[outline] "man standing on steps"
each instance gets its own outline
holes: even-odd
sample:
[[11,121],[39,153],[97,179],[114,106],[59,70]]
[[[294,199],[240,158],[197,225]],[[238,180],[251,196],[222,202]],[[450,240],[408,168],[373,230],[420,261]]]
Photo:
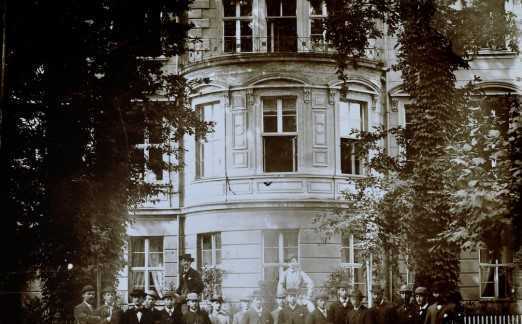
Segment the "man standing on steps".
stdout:
[[180,257],[180,261],[182,266],[182,272],[180,280],[180,284],[176,292],[184,298],[190,293],[195,293],[199,295],[202,293],[204,286],[201,277],[200,273],[191,267],[192,262],[194,262],[194,258],[191,257],[191,254],[184,254]]

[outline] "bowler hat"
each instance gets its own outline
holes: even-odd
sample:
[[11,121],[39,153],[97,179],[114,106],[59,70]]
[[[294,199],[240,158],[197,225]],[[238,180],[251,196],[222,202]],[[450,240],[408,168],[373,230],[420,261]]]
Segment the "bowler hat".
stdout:
[[222,297],[222,296],[217,295],[213,295],[212,297],[211,295],[210,301],[212,302],[216,302],[223,303],[224,301]]
[[153,298],[158,299],[158,295],[155,290],[150,289],[146,291],[145,294],[145,295],[153,297]]
[[198,301],[199,299],[198,294],[194,292],[190,292],[192,293],[188,293],[186,297],[186,300]]
[[102,291],[102,294],[111,293],[111,294],[115,294],[115,289],[113,287],[107,286],[108,287],[104,287]]
[[365,297],[361,291],[357,289],[356,289],[350,293],[350,296],[353,297],[359,298],[361,299]]
[[171,298],[172,299],[177,299],[181,296],[176,293],[177,292],[171,291],[166,291],[163,295],[163,299]]
[[427,296],[428,292],[427,288],[422,286],[420,286],[415,289],[415,295],[422,295]]
[[404,284],[403,286],[402,284],[399,290],[399,292],[410,292],[411,294],[412,290],[411,287],[408,285]]
[[286,293],[287,297],[289,295],[296,295],[298,294],[298,290],[294,288],[291,288],[287,289],[285,293]]
[[134,288],[129,295],[132,297],[139,297],[143,298],[145,295],[145,293],[143,289],[135,288]]
[[190,253],[186,253],[180,256],[180,260],[189,260],[191,262],[195,261],[194,260],[194,259],[191,255]]
[[82,295],[87,292],[91,291],[95,291],[95,288],[91,285],[86,285],[82,288],[81,293]]

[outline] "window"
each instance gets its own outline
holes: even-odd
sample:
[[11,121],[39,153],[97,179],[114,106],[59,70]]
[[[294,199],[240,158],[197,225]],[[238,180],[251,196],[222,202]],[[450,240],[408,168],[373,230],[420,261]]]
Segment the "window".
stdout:
[[228,53],[241,52],[252,52],[252,0],[223,0],[224,16],[224,52]]
[[198,268],[200,269],[206,265],[210,265],[215,266],[221,264],[222,253],[221,250],[221,233],[206,233],[204,234],[198,234]]
[[289,257],[296,257],[299,261],[298,248],[298,230],[272,230],[263,232],[263,279],[266,281],[277,283],[279,279],[280,274],[284,271],[285,261],[289,259]]
[[164,286],[164,270],[163,259],[164,255],[163,250],[163,237],[130,237],[129,258],[130,269],[129,278],[129,291],[135,288],[138,288],[146,290],[155,290],[161,298]]
[[490,0],[483,3],[479,9],[487,18],[481,21],[481,25],[477,26],[480,31],[477,35],[479,35],[479,44],[481,48],[495,50],[506,50],[506,37],[507,31],[506,27],[505,8],[505,0]]
[[354,174],[358,175],[363,174],[363,158],[365,154],[362,150],[360,143],[355,134],[351,134],[352,130],[365,131],[367,123],[366,104],[361,102],[351,101],[342,101],[339,103],[340,111],[340,141],[341,173],[346,174]]
[[271,52],[297,52],[297,30],[296,7],[296,0],[266,0],[267,14],[267,24],[268,46],[268,50]]
[[480,279],[480,298],[512,298],[513,280],[513,266],[512,259],[503,248],[502,253],[499,251],[494,251],[484,248],[479,248],[479,265],[480,269],[479,273]]
[[367,291],[366,265],[366,261],[363,255],[363,248],[361,244],[356,242],[353,235],[346,234],[342,236],[341,253],[341,266],[348,270],[349,279],[351,286],[363,292]]
[[262,99],[263,107],[263,145],[264,167],[264,172],[292,172],[297,171],[297,135],[296,112],[296,97],[285,96],[283,97],[265,97]]
[[326,31],[324,25],[327,15],[326,1],[316,2],[315,6],[311,1],[310,4],[310,40],[312,49],[319,50],[327,50],[326,39]]
[[214,126],[213,132],[206,135],[206,139],[201,136],[196,136],[196,146],[195,155],[196,166],[195,170],[197,179],[206,177],[221,176],[220,167],[222,162],[223,148],[219,145],[221,141],[220,137],[222,134],[222,128],[216,121],[218,118],[218,109],[220,108],[219,103],[215,102],[213,103],[207,103],[196,106],[196,109],[199,113],[201,120],[208,122],[213,122]]

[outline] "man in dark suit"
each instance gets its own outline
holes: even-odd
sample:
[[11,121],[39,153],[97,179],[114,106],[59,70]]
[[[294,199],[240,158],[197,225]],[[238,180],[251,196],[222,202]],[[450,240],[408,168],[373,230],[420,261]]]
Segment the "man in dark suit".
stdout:
[[377,286],[372,289],[373,299],[373,305],[370,310],[375,316],[378,324],[393,324],[398,322],[397,314],[394,305],[386,300],[384,296],[384,289]]
[[180,280],[180,284],[176,292],[185,298],[188,293],[196,292],[198,295],[202,293],[204,286],[201,277],[200,273],[192,268],[191,265],[194,260],[190,254],[184,254],[180,257],[180,261],[182,266],[182,272]]
[[101,321],[101,317],[97,315],[94,308],[95,296],[95,291],[94,287],[90,285],[87,285],[82,288],[81,293],[83,301],[78,305],[74,308],[74,312],[75,324],[97,324]]
[[159,311],[158,319],[160,324],[182,324],[182,315],[180,307],[176,307],[179,297],[180,296],[173,291],[166,291],[163,297],[164,303],[165,306],[163,310]]
[[343,280],[337,284],[337,301],[330,305],[328,312],[328,321],[334,324],[345,324],[346,316],[349,310],[353,309],[353,306],[349,298],[349,288],[350,284],[346,281]]
[[433,302],[428,308],[426,316],[424,323],[427,324],[442,324],[442,319],[443,311],[446,301],[448,290],[448,285],[446,281],[436,281],[433,286],[432,291]]
[[375,314],[362,304],[363,298],[364,300],[364,295],[358,290],[354,290],[350,295],[350,300],[353,306],[353,309],[349,310],[346,315],[346,324],[376,324],[377,322],[375,316]]
[[132,289],[134,290],[130,293],[131,303],[133,306],[123,313],[122,324],[154,324],[154,320],[150,311],[143,307],[143,303],[145,296],[145,292],[141,289]]
[[275,303],[276,301],[275,309],[271,312],[274,323],[274,324],[278,324],[279,314],[283,308],[285,303],[285,296],[282,292],[276,294],[276,296]]
[[315,304],[315,308],[314,311],[309,314],[306,319],[306,324],[331,324],[328,320],[326,305],[326,304],[328,300],[328,295],[324,294],[318,294],[314,299]]
[[271,314],[268,310],[263,307],[263,298],[262,294],[258,291],[254,291],[252,295],[252,303],[249,309],[244,315],[241,320],[240,324],[273,324],[273,319]]
[[101,318],[101,323],[120,324],[121,318],[123,313],[121,309],[116,305],[116,294],[115,290],[111,287],[107,287],[102,290],[102,296],[105,303],[99,307],[96,312]]
[[183,324],[211,324],[208,314],[200,309],[199,304],[199,298],[197,292],[193,292],[186,295],[186,299],[188,308],[187,312],[183,316]]
[[415,320],[415,324],[424,324],[427,313],[428,307],[429,307],[428,296],[428,291],[426,287],[419,286],[415,290],[416,312]]
[[155,290],[150,289],[145,292],[145,299],[143,305],[146,310],[150,313],[153,320],[154,321],[152,322],[157,324],[159,322],[160,312],[159,310],[155,308],[156,302],[157,298],[158,300],[158,295]]
[[401,299],[401,304],[396,308],[398,320],[398,324],[415,324],[416,310],[415,306],[412,302],[412,289],[407,285],[402,285],[399,290],[399,292]]
[[306,318],[308,315],[308,311],[306,307],[301,305],[297,305],[297,293],[298,293],[297,289],[290,288],[286,290],[287,300],[287,304],[284,306],[279,315],[278,324],[305,324]]

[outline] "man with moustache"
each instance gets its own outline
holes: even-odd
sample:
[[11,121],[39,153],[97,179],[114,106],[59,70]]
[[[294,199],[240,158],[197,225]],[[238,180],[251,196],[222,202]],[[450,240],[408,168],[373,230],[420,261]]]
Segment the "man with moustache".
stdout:
[[145,292],[141,289],[135,289],[130,293],[131,303],[134,306],[126,310],[123,315],[122,324],[154,324],[153,316],[150,311],[145,308],[143,304],[145,296]]
[[163,299],[164,301],[164,306],[165,306],[163,310],[159,311],[158,319],[160,324],[182,324],[182,315],[180,307],[176,307],[176,303],[179,297],[174,291],[168,291],[164,293]]
[[199,304],[199,298],[197,292],[191,292],[186,295],[187,306],[188,310],[183,316],[183,324],[211,324],[208,314],[200,309]]
[[102,295],[104,302],[104,304],[100,306],[97,310],[97,314],[101,317],[101,323],[120,324],[121,318],[123,313],[121,309],[117,306],[115,302],[116,296],[115,290],[111,287],[107,287],[102,290]]
[[74,309],[74,316],[76,324],[97,324],[101,321],[101,317],[97,315],[94,308],[95,298],[95,288],[91,285],[87,285],[82,288],[81,293],[83,301],[78,305]]
[[433,302],[428,308],[426,316],[424,323],[427,324],[442,324],[442,311],[445,305],[447,296],[448,286],[445,281],[435,281],[432,291]]
[[274,323],[274,324],[278,324],[279,314],[283,308],[283,307],[285,303],[285,295],[282,293],[277,293],[275,299],[276,305],[275,309],[271,312]]
[[401,304],[396,307],[397,315],[399,324],[415,324],[416,309],[414,304],[412,302],[412,289],[406,285],[402,285],[399,290],[399,292],[401,299]]
[[331,324],[327,319],[327,315],[326,304],[328,300],[328,295],[324,294],[318,294],[314,299],[315,304],[315,308],[308,316],[306,320],[306,324]]
[[355,289],[350,295],[350,300],[353,306],[353,309],[349,310],[346,315],[346,324],[377,324],[375,313],[371,311],[366,307],[362,303],[364,296],[361,291]]
[[327,313],[328,315],[328,321],[333,324],[345,324],[346,316],[349,310],[353,309],[353,305],[350,301],[349,294],[349,287],[350,285],[348,281],[343,280],[337,284],[337,301],[330,305]]
[[287,297],[287,303],[280,312],[278,322],[280,324],[305,324],[306,318],[308,315],[308,311],[306,307],[298,304],[297,301],[297,296],[298,292],[297,289],[291,289],[287,289],[286,293]]
[[398,322],[396,310],[394,305],[386,300],[384,296],[384,289],[380,287],[376,286],[372,289],[373,299],[373,306],[369,309],[375,316],[377,324],[392,324]]
[[415,324],[424,324],[428,309],[429,305],[428,298],[428,291],[426,287],[419,286],[415,290],[416,311],[415,320]]
[[243,299],[240,299],[239,307],[239,311],[235,313],[233,317],[232,324],[240,324],[242,320],[243,317],[249,309],[250,304],[250,300],[246,298],[241,298]]
[[191,265],[194,260],[191,256],[191,254],[184,254],[180,257],[180,261],[182,266],[182,272],[180,280],[180,284],[176,292],[182,296],[182,297],[186,297],[187,293],[192,293],[201,294],[203,290],[204,286],[201,277],[200,273],[192,268]]
[[245,314],[242,319],[241,324],[273,324],[272,314],[266,309],[264,308],[263,304],[264,298],[260,291],[255,290],[252,295],[252,304],[249,310]]
[[212,308],[212,310],[210,314],[209,313],[209,318],[212,324],[230,324],[230,319],[227,313],[226,314],[222,308],[222,306],[224,301],[222,297],[220,296],[212,296],[210,300]]
[[153,323],[157,324],[159,322],[160,312],[160,311],[155,308],[156,302],[158,298],[158,296],[155,290],[150,289],[145,292],[145,299],[143,305],[146,310],[150,312],[153,322]]

